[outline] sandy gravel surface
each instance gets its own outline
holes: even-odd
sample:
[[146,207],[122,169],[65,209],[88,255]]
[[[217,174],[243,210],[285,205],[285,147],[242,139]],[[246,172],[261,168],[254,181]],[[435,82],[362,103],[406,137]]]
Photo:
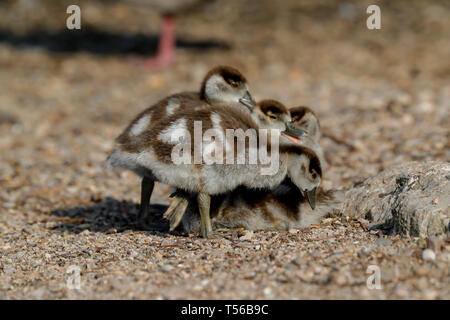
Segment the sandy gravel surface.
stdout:
[[[368,231],[366,222],[335,216],[305,231],[248,233],[242,230],[225,230],[223,239],[207,240],[178,233],[169,234],[161,215],[170,190],[159,184],[152,195],[154,224],[151,231],[142,231],[134,224],[139,196],[139,180],[130,172],[107,172],[104,160],[112,148],[114,139],[140,110],[170,93],[197,89],[205,72],[214,65],[224,63],[238,67],[247,76],[256,99],[275,98],[289,106],[308,105],[318,113],[324,133],[322,141],[329,167],[323,184],[325,188],[347,188],[389,166],[407,161],[450,160],[450,8],[447,2],[399,1],[382,3],[382,30],[370,31],[365,28],[365,3],[340,5],[326,1],[281,1],[276,4],[272,1],[232,1],[218,1],[200,11],[182,15],[178,25],[180,42],[176,65],[164,70],[151,73],[140,66],[144,44],[154,44],[154,39],[138,37],[143,31],[154,36],[159,23],[154,12],[130,9],[121,3],[106,7],[96,1],[79,1],[83,14],[83,37],[66,32],[53,36],[65,26],[65,7],[58,1],[49,1],[47,6],[26,8],[8,0],[0,5],[0,299],[28,298],[151,298],[268,298],[272,299],[355,298],[450,299],[449,255],[450,243],[444,241],[435,249],[435,260],[424,260],[423,249],[428,246],[424,239],[388,237],[376,231]],[[369,265],[380,266],[382,289],[369,290],[366,284]],[[69,290],[66,285],[67,271],[72,265],[80,269],[81,290]],[[199,45],[206,42],[211,49],[200,50]]]

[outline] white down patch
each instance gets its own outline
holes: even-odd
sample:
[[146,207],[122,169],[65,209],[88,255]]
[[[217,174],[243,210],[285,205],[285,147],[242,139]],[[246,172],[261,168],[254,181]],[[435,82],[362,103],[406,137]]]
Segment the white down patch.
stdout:
[[130,170],[134,172],[140,176],[144,176],[146,168],[139,163],[139,153],[131,153],[115,149],[107,159],[108,169],[117,168],[122,168]]
[[183,188],[186,190],[198,192],[200,187],[200,176],[193,174],[193,166],[189,164],[180,164],[166,163],[159,161],[152,149],[151,148],[147,151],[143,151],[136,155],[136,161],[139,165],[150,170],[157,179],[159,181],[174,187]]
[[130,134],[136,136],[142,133],[147,127],[149,123],[151,117],[150,114],[147,114],[143,116],[131,127]]
[[189,138],[189,132],[187,129],[186,123],[186,119],[179,119],[173,123],[167,128],[163,130],[159,133],[158,138],[161,141],[166,143],[175,144],[179,143],[181,137]]
[[221,119],[219,115],[215,113],[212,113],[211,118],[213,128],[206,130],[203,135],[203,161],[207,164],[214,164],[212,163],[223,164],[224,145],[225,137],[223,128],[220,125]]
[[174,98],[172,99],[170,99],[168,104],[166,108],[166,111],[167,115],[171,115],[175,113],[175,112],[180,106],[179,100]]

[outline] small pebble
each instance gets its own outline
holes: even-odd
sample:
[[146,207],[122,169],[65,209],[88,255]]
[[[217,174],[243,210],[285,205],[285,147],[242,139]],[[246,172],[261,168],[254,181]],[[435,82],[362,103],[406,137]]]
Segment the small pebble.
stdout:
[[424,276],[428,275],[429,272],[428,269],[424,268],[420,268],[420,267],[416,269],[415,272],[418,276]]
[[254,235],[253,231],[245,231],[244,235],[240,237],[239,236],[239,240],[250,240],[252,239]]
[[424,293],[424,299],[429,300],[435,300],[437,298],[438,294],[438,292],[434,290],[426,290]]
[[409,295],[409,291],[405,288],[402,286],[398,285],[394,290],[394,294],[395,298],[400,299],[406,299]]
[[375,242],[377,245],[386,246],[390,246],[392,244],[392,240],[391,240],[387,238],[380,238],[382,237],[378,238]]
[[169,265],[163,265],[162,267],[161,265],[161,270],[164,272],[169,272],[173,270],[174,268],[173,266]]
[[363,247],[362,247],[359,253],[359,256],[363,258],[365,258],[369,256],[370,256],[371,250],[369,247],[365,246]]
[[266,287],[263,291],[264,295],[266,296],[270,296],[272,293],[272,291],[270,287]]
[[423,250],[422,255],[422,259],[426,261],[434,261],[436,257],[434,251],[430,249],[426,248],[428,249]]
[[296,258],[291,261],[291,263],[295,264],[297,266],[301,266],[301,265],[306,263],[305,259],[300,255],[299,254]]
[[290,263],[286,265],[285,264],[285,269],[289,270],[293,270],[297,269],[297,267],[294,263]]
[[338,274],[334,277],[334,281],[338,286],[342,286],[346,284],[347,280],[344,274]]

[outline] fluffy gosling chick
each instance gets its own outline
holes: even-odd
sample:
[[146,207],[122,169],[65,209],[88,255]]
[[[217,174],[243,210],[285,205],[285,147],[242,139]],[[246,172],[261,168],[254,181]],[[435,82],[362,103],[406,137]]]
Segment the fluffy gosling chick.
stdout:
[[[258,149],[264,148],[266,154],[276,153],[274,160],[277,169],[271,174],[261,174],[264,165],[259,160],[254,164],[247,163],[239,164],[234,160],[237,158],[234,146],[230,149],[225,140],[227,129],[244,130],[252,129],[257,133],[259,128],[254,122],[249,114],[235,108],[229,108],[212,106],[193,113],[188,110],[181,111],[155,124],[153,128],[145,132],[146,139],[142,140],[140,145],[135,143],[122,145],[122,152],[120,165],[143,175],[150,175],[157,180],[185,191],[197,193],[197,200],[202,223],[202,236],[207,237],[213,236],[209,214],[210,200],[210,195],[225,193],[232,190],[241,185],[245,186],[251,189],[272,188],[278,185],[288,176],[298,188],[309,194],[315,190],[320,183],[320,163],[316,158],[313,151],[303,146],[280,144],[278,151],[272,149],[270,143],[263,146],[258,146]],[[216,133],[214,141],[208,140],[203,143],[191,143],[191,137],[195,137],[196,120],[201,122],[203,137],[206,130],[213,129]],[[231,151],[232,161],[227,161],[223,163],[196,163],[196,155],[207,155],[209,159],[221,156],[216,150]],[[177,163],[172,159],[174,145],[183,140],[183,145],[188,151],[187,158],[183,156],[182,161]],[[243,148],[245,159],[249,159],[252,147],[249,143],[244,143]],[[172,139],[175,135],[180,139],[175,144]],[[312,169],[305,172],[307,167]]]
[[175,94],[165,98],[140,113],[128,126],[116,140],[115,148],[109,156],[107,160],[108,166],[115,168],[123,168],[130,169],[142,178],[141,187],[141,203],[137,221],[144,225],[148,215],[149,204],[154,185],[157,179],[148,168],[137,163],[135,154],[127,152],[127,150],[139,151],[139,146],[146,146],[146,141],[149,139],[150,133],[155,124],[165,121],[176,113],[187,111],[193,113],[203,108],[208,108],[212,106],[236,108],[244,112],[248,112],[253,107],[255,103],[249,91],[247,80],[237,69],[227,66],[217,66],[209,71],[204,78],[199,92],[187,92]]
[[295,127],[304,130],[308,133],[301,137],[286,134],[287,138],[292,142],[298,144],[303,145],[313,150],[317,154],[320,159],[323,170],[326,170],[327,166],[324,156],[324,152],[322,148],[319,143],[321,136],[320,124],[318,119],[315,113],[309,108],[305,106],[301,106],[297,107],[291,108],[289,110],[293,121],[289,124]]
[[[280,230],[301,229],[320,222],[322,218],[326,217],[329,213],[339,211],[342,205],[343,193],[339,191],[325,191],[320,188],[318,189],[315,209],[312,209],[302,192],[287,178],[281,185],[271,190],[252,190],[241,187],[224,195],[212,196],[211,201],[211,219],[212,227],[216,229],[223,228],[244,228],[248,230]],[[195,198],[190,200],[181,224],[185,232],[190,233],[200,232],[200,219]]]
[[321,136],[320,125],[319,120],[317,116],[311,108],[304,106],[300,106],[298,107],[294,107],[289,109],[292,118],[292,122],[297,126],[307,131],[309,136],[314,142],[319,143]]
[[[283,230],[291,228],[301,228],[317,222],[328,213],[340,205],[341,195],[336,191],[325,192],[320,189],[316,200],[316,195],[306,195],[294,185],[288,177],[281,185],[271,190],[251,190],[242,186],[225,195],[214,196],[211,200],[211,211],[213,227],[242,227],[252,230]],[[323,168],[323,151],[319,144],[320,134],[319,121],[312,110],[306,107],[290,108],[292,121],[288,126],[308,131],[307,135],[298,135],[286,134],[290,141],[296,144],[305,145],[315,152],[319,163]],[[199,220],[194,198],[184,195],[190,202],[187,215],[183,220],[183,225],[186,232],[197,232],[199,228]]]
[[[291,115],[288,109],[281,103],[272,99],[266,99],[258,102],[253,108],[251,112],[251,116],[260,129],[274,129],[282,131],[286,131],[286,124],[291,122]],[[188,198],[193,196],[184,194],[181,190],[178,190],[172,194],[172,200],[170,205],[164,214],[164,217],[170,221],[170,231],[174,230],[181,221],[182,218],[188,205]],[[303,134],[303,130],[294,131],[295,134]],[[270,139],[270,132],[268,132],[268,139]]]

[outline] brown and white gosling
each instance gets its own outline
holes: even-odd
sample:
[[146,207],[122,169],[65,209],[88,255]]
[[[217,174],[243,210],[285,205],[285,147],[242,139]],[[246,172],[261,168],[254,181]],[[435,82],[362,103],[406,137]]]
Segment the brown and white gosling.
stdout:
[[[282,131],[286,130],[286,125],[289,125],[291,121],[291,115],[288,109],[278,101],[270,99],[265,99],[257,103],[253,108],[251,112],[252,119],[255,121],[260,129],[273,129]],[[181,190],[178,190],[171,195],[173,199],[170,205],[164,214],[164,217],[170,221],[170,231],[174,230],[180,222],[188,206],[188,198],[194,197],[192,194],[188,195]],[[306,132],[301,130],[293,130],[294,133],[298,135],[306,135]],[[279,138],[283,139],[294,139],[290,136],[287,138],[287,134],[286,137],[282,136]],[[180,193],[180,197],[176,195]]]
[[[282,184],[270,190],[252,190],[245,187],[240,187],[226,194],[211,197],[211,219],[213,228],[238,228],[242,227],[249,230],[288,230],[294,228],[304,228],[317,223],[325,216],[331,212],[339,209],[342,202],[342,194],[338,191],[325,191],[319,188],[316,197],[309,198],[287,177]],[[312,137],[305,143],[305,136],[299,137],[291,136],[295,143],[308,144],[311,149],[323,152],[318,142],[320,137],[320,131],[318,119],[310,109],[305,107],[290,108],[292,119],[292,125],[301,129],[310,130]],[[185,194],[183,195],[189,199],[189,205],[182,220],[183,229],[189,233],[200,232],[200,221],[195,198]],[[324,172],[317,167],[316,171]],[[318,165],[312,162],[308,165]],[[309,171],[312,167],[307,167]]]
[[301,138],[287,134],[286,135],[293,143],[297,143],[305,146],[313,150],[317,154],[320,159],[322,167],[322,170],[326,170],[327,166],[324,156],[323,150],[319,143],[320,142],[321,134],[319,119],[312,109],[303,105],[298,107],[294,107],[289,109],[292,119],[291,123],[297,128],[304,129],[308,134],[301,137]]
[[[122,165],[134,171],[150,174],[157,180],[176,188],[189,192],[197,193],[198,206],[201,218],[201,231],[204,238],[213,236],[209,212],[211,195],[226,193],[242,185],[252,189],[270,189],[278,185],[288,176],[297,187],[308,195],[312,194],[320,183],[320,162],[314,155],[313,151],[303,146],[280,143],[278,150],[273,150],[270,143],[263,146],[259,145],[255,151],[249,143],[244,143],[243,148],[245,159],[249,159],[249,155],[254,151],[269,154],[273,157],[270,164],[276,166],[275,171],[265,174],[260,174],[266,169],[271,170],[275,168],[265,166],[258,157],[256,164],[249,164],[246,160],[242,165],[236,162],[237,155],[233,144],[230,148],[226,139],[226,129],[240,129],[245,132],[250,129],[257,133],[259,128],[249,114],[235,108],[212,106],[193,113],[188,110],[178,112],[158,122],[150,129],[145,131],[146,139],[139,144],[123,145],[122,150],[123,160]],[[202,124],[200,131],[203,138],[206,130],[215,130],[215,140],[207,139],[201,143],[191,143],[191,136],[195,137],[196,121]],[[222,163],[215,161],[211,163],[198,162],[196,157],[214,159],[224,154],[216,151],[221,150],[231,151],[231,162],[227,151],[226,161]],[[188,150],[177,162],[173,160],[173,151],[175,144],[179,147],[179,141],[183,142],[181,150]],[[174,142],[173,136],[179,138]]]
[[203,108],[208,108],[212,105],[214,106],[236,108],[248,113],[255,103],[249,91],[247,80],[237,69],[227,66],[217,66],[209,71],[204,78],[199,92],[186,92],[170,95],[140,113],[128,126],[116,140],[114,149],[107,159],[108,166],[115,168],[125,168],[134,172],[142,178],[141,187],[141,203],[137,221],[144,225],[147,218],[150,198],[154,187],[154,182],[158,180],[147,167],[140,165],[136,158],[148,144],[154,126],[162,121],[166,123],[173,114],[184,111],[194,113]]
[[[282,184],[271,190],[256,190],[240,187],[227,194],[211,197],[211,221],[213,229],[225,228],[229,229],[236,228],[244,228],[248,230],[280,230],[301,229],[317,223],[328,214],[339,210],[342,203],[342,194],[338,191],[325,191],[319,187],[317,191],[315,209],[312,209],[307,199],[301,191],[294,185],[290,179],[286,179]],[[196,199],[192,197],[182,219],[183,230],[188,233],[195,233],[200,231],[201,222],[197,207]]]

